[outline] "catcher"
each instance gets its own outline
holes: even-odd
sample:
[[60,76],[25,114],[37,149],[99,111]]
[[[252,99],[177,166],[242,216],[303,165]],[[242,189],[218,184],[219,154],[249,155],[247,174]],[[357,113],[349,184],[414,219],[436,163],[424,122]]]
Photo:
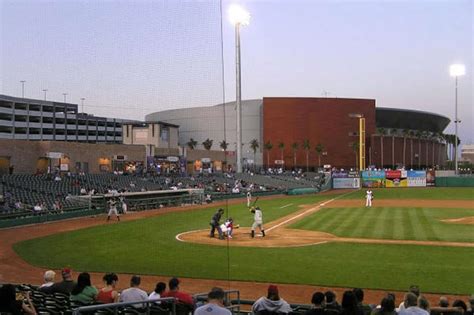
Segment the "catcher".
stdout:
[[252,212],[254,215],[254,221],[252,225],[251,233],[251,237],[254,238],[255,234],[255,230],[257,227],[259,228],[261,232],[263,237],[265,237],[265,232],[263,228],[263,215],[261,210],[258,206],[256,207],[251,207],[250,212]]
[[240,227],[240,225],[238,224],[234,225],[233,220],[232,218],[228,218],[220,227],[223,233],[224,237],[226,236],[230,239],[232,239],[233,230]]

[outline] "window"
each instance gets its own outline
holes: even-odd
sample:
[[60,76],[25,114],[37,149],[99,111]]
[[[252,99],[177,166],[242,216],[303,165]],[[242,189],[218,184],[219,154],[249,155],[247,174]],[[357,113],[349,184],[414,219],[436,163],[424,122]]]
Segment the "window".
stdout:
[[167,127],[161,127],[160,130],[160,140],[164,141],[169,142],[169,128]]

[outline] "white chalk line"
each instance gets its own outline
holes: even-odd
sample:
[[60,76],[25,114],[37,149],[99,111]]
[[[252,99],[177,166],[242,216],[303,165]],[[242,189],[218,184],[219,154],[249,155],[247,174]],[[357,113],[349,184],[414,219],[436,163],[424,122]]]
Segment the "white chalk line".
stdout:
[[181,242],[185,242],[185,241],[181,239],[181,236],[192,233],[203,231],[207,231],[207,228],[206,230],[202,229],[200,230],[196,230],[188,231],[180,233],[175,236],[176,240],[180,241]]
[[281,209],[288,207],[294,204],[292,203],[279,207]]

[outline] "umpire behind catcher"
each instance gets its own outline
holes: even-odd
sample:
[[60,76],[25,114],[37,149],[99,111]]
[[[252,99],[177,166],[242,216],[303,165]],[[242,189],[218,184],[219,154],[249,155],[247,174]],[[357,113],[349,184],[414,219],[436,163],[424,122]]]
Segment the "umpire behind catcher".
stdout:
[[220,208],[219,208],[216,213],[212,216],[210,223],[211,226],[210,237],[213,238],[215,234],[215,230],[217,229],[219,235],[219,239],[224,239],[222,231],[220,227],[220,221],[221,217],[224,212],[224,209]]

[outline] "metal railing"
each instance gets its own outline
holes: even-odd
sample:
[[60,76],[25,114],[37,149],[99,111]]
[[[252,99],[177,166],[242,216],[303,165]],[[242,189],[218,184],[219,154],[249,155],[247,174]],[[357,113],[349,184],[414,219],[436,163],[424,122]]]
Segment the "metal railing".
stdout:
[[[90,314],[101,310],[105,310],[116,315],[119,314],[119,309],[124,308],[130,307],[132,309],[143,310],[138,314],[150,314],[150,309],[154,306],[159,307],[160,304],[156,304],[156,302],[167,303],[171,304],[171,309],[165,309],[171,312],[172,315],[176,315],[176,306],[178,299],[171,297],[167,298],[152,299],[141,301],[127,302],[123,302],[104,304],[91,305],[87,306],[83,306],[73,309],[73,315],[78,315],[86,313],[86,314]],[[137,303],[139,305],[147,305],[141,309],[136,307]]]

